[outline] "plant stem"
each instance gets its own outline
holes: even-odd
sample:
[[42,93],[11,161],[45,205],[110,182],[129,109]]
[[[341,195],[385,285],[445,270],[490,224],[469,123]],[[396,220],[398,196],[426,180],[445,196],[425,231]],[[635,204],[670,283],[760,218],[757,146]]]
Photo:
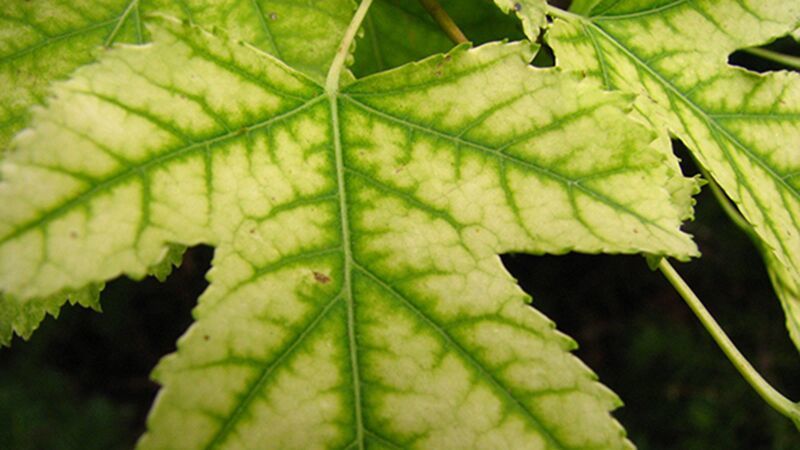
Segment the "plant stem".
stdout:
[[440,5],[437,0],[419,0],[424,9],[428,12],[448,37],[452,41],[456,44],[468,42],[467,38],[444,9]]
[[707,182],[714,196],[724,211],[735,225],[748,235],[757,245],[760,241],[752,227],[742,215],[737,208],[707,171],[698,164],[703,177]]
[[586,22],[590,19],[581,15],[562,9],[551,4],[546,4],[545,9],[546,13],[553,17],[562,19],[568,21]]
[[338,93],[340,77],[354,39],[371,5],[372,0],[362,0],[351,21],[346,30],[336,54],[327,75],[325,87],[327,93],[332,94]]
[[681,296],[737,370],[762,398],[773,408],[790,419],[800,428],[800,406],[785,397],[769,384],[753,367],[745,358],[691,289],[666,259],[662,257],[658,268]]
[[748,48],[743,50],[743,51],[762,58],[788,67],[800,70],[800,57],[792,56],[761,48]]

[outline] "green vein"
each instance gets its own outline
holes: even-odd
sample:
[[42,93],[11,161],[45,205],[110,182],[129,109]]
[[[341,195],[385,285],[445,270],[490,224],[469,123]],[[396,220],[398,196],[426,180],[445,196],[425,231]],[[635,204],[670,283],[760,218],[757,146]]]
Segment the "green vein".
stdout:
[[[590,17],[593,20],[600,20],[605,21],[620,20],[643,17],[650,15],[659,13],[679,6],[687,2],[687,0],[675,0],[673,2],[650,9],[638,11],[633,13],[614,15],[605,15],[602,11],[599,15]],[[604,10],[607,11],[616,6],[621,1],[618,1]]]
[[353,383],[356,427],[356,437],[359,449],[364,450],[364,431],[362,406],[362,398],[358,356],[358,344],[356,331],[355,304],[352,286],[352,266],[353,260],[352,255],[346,183],[344,160],[342,145],[337,96],[333,92],[329,97],[331,113],[331,125],[334,137],[334,147],[336,166],[337,187],[339,196],[339,209],[342,243],[344,250],[344,279],[343,292],[347,305],[347,324],[348,346],[352,371],[352,379]]
[[131,0],[130,2],[123,12],[119,17],[115,26],[109,35],[106,39],[103,44],[106,47],[110,47],[114,42],[118,34],[131,14],[135,13],[138,18],[138,12],[139,0]]
[[230,433],[257,396],[263,389],[277,367],[283,363],[318,326],[333,308],[341,297],[338,294],[332,298],[310,322],[302,328],[302,332],[289,342],[279,354],[277,358],[273,359],[269,364],[265,365],[262,371],[253,383],[246,389],[246,393],[244,397],[237,405],[234,411],[227,416],[223,425],[213,436],[209,442],[205,447],[206,450],[211,450],[218,447]]
[[540,419],[512,393],[510,389],[504,385],[458,342],[451,336],[443,326],[436,322],[422,311],[403,294],[370,270],[356,261],[353,261],[353,267],[378,285],[397,300],[403,306],[432,329],[465,361],[478,371],[479,375],[521,412],[526,416],[537,429],[543,438],[554,448],[565,448],[556,437],[547,430],[541,423]]
[[[87,202],[89,198],[108,190],[133,176],[137,176],[143,171],[147,171],[155,167],[161,167],[170,161],[198,151],[205,151],[205,146],[222,143],[241,136],[241,130],[236,130],[193,143],[189,145],[165,152],[156,157],[131,166],[122,171],[112,175],[91,188],[78,194],[72,198],[56,207],[42,214],[35,219],[22,224],[0,239],[0,245],[19,236],[32,229],[43,225]],[[302,111],[315,105],[324,99],[325,95],[321,95],[293,109],[271,118],[245,127],[249,131],[257,130],[266,127],[295,115]]]
[[[729,130],[713,119],[714,116],[709,114],[696,103],[684,95],[676,86],[654,69],[648,65],[637,55],[631,51],[612,35],[596,24],[593,24],[594,28],[598,30],[607,40],[618,48],[628,57],[672,92],[682,101],[693,110],[712,127],[717,129],[727,139],[734,145],[740,148],[745,155],[768,173],[773,178],[777,180],[781,178],[776,171],[757,155],[748,147],[739,141]],[[800,201],[800,192],[785,183],[779,181],[779,184],[788,190]]]
[[282,59],[281,53],[277,46],[273,35],[267,22],[267,19],[261,7],[258,3],[258,0],[250,0],[252,6],[256,13],[259,23],[264,34],[267,39],[271,52],[275,56],[280,59]]
[[341,134],[341,124],[339,118],[339,93],[340,77],[352,44],[372,4],[372,0],[362,0],[351,20],[347,28],[329,69],[325,81],[325,90],[329,100],[331,126],[333,134],[333,148],[335,156],[335,164],[337,188],[339,196],[339,213],[342,244],[344,251],[343,276],[344,274],[343,293],[347,306],[347,343],[350,360],[354,402],[354,412],[356,428],[356,440],[359,450],[365,450],[363,409],[358,352],[358,342],[356,329],[355,304],[352,285],[352,269],[353,259],[352,254],[345,168]]
[[393,196],[400,199],[416,208],[421,210],[434,217],[444,220],[455,229],[461,229],[465,226],[454,218],[454,217],[445,211],[436,209],[413,196],[413,195],[388,184],[385,182],[367,174],[356,170],[350,167],[346,167],[345,171],[365,181],[374,188],[379,190],[384,194]]
[[572,186],[589,196],[617,210],[625,213],[644,223],[665,231],[670,232],[667,228],[647,218],[598,192],[592,190],[582,185],[579,180],[573,179],[536,164],[502,152],[495,148],[490,147],[423,126],[375,109],[344,94],[342,98],[348,101],[355,106],[369,113],[416,130],[450,141],[458,145],[463,145],[488,154],[499,160],[506,160],[557,181],[566,186]]
[[19,51],[0,57],[0,63],[6,63],[13,60],[32,53],[53,43],[65,40],[77,36],[89,33],[89,32],[104,28],[116,22],[118,18],[114,18],[101,22],[92,24],[83,28],[77,29],[60,35],[49,37]]

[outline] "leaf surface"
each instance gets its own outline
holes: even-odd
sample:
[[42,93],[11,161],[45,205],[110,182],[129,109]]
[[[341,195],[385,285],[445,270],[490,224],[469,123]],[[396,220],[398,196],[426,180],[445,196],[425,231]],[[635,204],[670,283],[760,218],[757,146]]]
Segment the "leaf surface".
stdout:
[[528,299],[504,270],[497,255],[502,252],[645,252],[686,258],[697,253],[694,244],[679,229],[684,210],[668,185],[694,185],[671,169],[662,140],[629,114],[630,96],[604,92],[569,75],[528,67],[532,53],[526,44],[494,44],[471,50],[464,48],[326,92],[315,80],[246,44],[219,38],[192,27],[167,24],[155,34],[154,45],[117,49],[57,87],[47,109],[37,109],[33,127],[20,134],[2,166],[0,225],[0,289],[21,301],[99,283],[124,273],[137,278],[165,259],[171,244],[216,246],[210,285],[195,311],[196,322],[154,373],[162,385],[141,448],[629,448],[622,429],[607,413],[620,403],[569,351],[575,343],[555,331],[551,322],[526,305]]
[[[572,9],[584,15],[561,14],[547,36],[561,67],[591,76],[606,87],[636,93],[649,100],[650,105],[639,108],[686,143],[694,156],[737,205],[767,249],[766,261],[771,266],[777,289],[787,311],[798,311],[800,306],[795,296],[785,295],[800,282],[800,175],[800,74],[785,72],[758,74],[728,65],[727,57],[737,49],[757,46],[795,30],[800,19],[800,2],[780,0],[752,1],[724,0],[710,2],[650,0],[573,1]],[[788,322],[798,322],[795,312]]]
[[[449,51],[454,45],[418,1],[394,0],[375,0],[364,22],[362,36],[357,45],[353,72],[359,77],[389,69],[439,53]],[[491,2],[484,0],[441,0],[440,5],[473,43],[480,44],[495,40],[505,39],[518,40],[523,38],[518,21],[502,12]]]
[[[298,3],[263,0],[241,0],[222,3],[215,0],[190,0],[178,2],[162,0],[31,0],[12,2],[0,12],[0,85],[5,86],[0,92],[0,153],[5,150],[12,136],[29,123],[31,107],[44,102],[52,82],[66,77],[78,67],[95,61],[104,48],[116,43],[143,43],[149,40],[146,24],[155,13],[168,13],[210,27],[230,29],[232,37],[247,41],[293,65],[316,79],[321,80],[332,59],[354,7],[354,0],[329,0]],[[37,299],[28,299],[23,303],[11,296],[0,301],[0,345],[8,345],[11,329],[24,338],[29,337],[47,313],[57,317],[64,298],[69,298],[71,303],[99,309],[98,286],[76,291],[68,291]],[[168,263],[148,272],[152,274],[167,273],[172,266],[180,261],[180,252],[173,251]]]
[[797,348],[800,349],[800,286],[798,286],[792,277],[782,265],[775,260],[771,253],[767,252],[762,252],[766,263],[768,272],[774,288],[786,317],[786,326],[789,332],[790,337]]
[[143,43],[147,41],[146,21],[148,13],[161,12],[183,17],[210,28],[214,26],[231,30],[232,36],[252,43],[312,76],[321,80],[330,63],[354,8],[353,0],[323,0],[304,2],[289,2],[266,0],[243,0],[224,2],[213,0],[188,0],[184,1],[158,0],[28,0],[5,2],[0,14],[0,94],[0,150],[4,150],[12,136],[26,125],[29,119],[28,108],[45,100],[51,81],[67,77],[76,68],[94,61],[101,47],[117,43]]

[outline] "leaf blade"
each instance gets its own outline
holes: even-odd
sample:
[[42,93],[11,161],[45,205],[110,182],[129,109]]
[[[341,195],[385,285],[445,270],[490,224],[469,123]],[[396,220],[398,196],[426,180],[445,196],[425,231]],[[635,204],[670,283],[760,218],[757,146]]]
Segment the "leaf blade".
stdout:
[[233,37],[247,41],[295,66],[319,81],[323,79],[354,6],[353,0],[318,1],[293,4],[260,0],[241,1],[226,6],[210,0],[192,0],[178,3],[162,0],[104,0],[75,2],[66,0],[52,1],[39,0],[13,3],[0,14],[0,82],[7,87],[0,95],[0,149],[5,150],[14,134],[23,129],[30,119],[29,108],[47,98],[49,83],[66,78],[75,69],[95,61],[102,48],[118,43],[142,44],[148,40],[146,24],[152,14],[161,13],[183,18],[207,27],[225,29]]
[[[148,47],[118,49],[56,89],[59,97],[37,115],[35,128],[18,138],[19,149],[4,162],[0,196],[15,200],[15,211],[0,211],[0,286],[25,298],[125,273],[136,275],[158,261],[167,243],[216,245],[210,286],[195,312],[198,320],[154,373],[163,386],[140,446],[146,448],[230,446],[292,448],[363,446],[370,441],[410,448],[516,447],[539,443],[568,448],[629,448],[623,430],[607,413],[620,403],[569,351],[575,344],[555,331],[551,322],[526,306],[527,298],[504,271],[496,253],[508,250],[649,252],[687,257],[697,250],[679,227],[684,208],[677,208],[667,184],[676,176],[662,165],[666,157],[656,135],[628,115],[625,96],[602,92],[567,75],[527,67],[531,51],[525,44],[493,45],[455,52],[347,85],[338,98],[324,94],[318,84],[268,55],[186,26],[168,25]],[[137,183],[134,195],[149,190],[159,206],[143,214],[142,201],[106,201],[88,211],[126,229],[85,247],[101,254],[88,262],[76,251],[50,252],[69,281],[37,269],[38,260],[10,263],[20,248],[41,255],[24,236],[46,234],[55,244],[75,241],[67,226],[51,227],[45,218],[62,205],[65,212],[81,211],[80,196],[102,194],[87,185],[130,180],[151,168],[149,189]],[[530,230],[517,215],[535,217],[536,205],[515,206],[509,198],[538,187],[566,199],[570,177],[589,175],[596,162],[612,164],[587,183],[591,191],[630,205],[627,212],[605,207],[589,225],[568,199]],[[601,123],[619,132],[594,137],[594,144],[564,138],[549,122],[569,124],[583,117],[586,126]],[[47,172],[51,193],[21,198],[34,179],[20,174],[27,162],[41,163],[48,158],[61,173]],[[508,144],[509,154],[472,148],[462,154],[452,134],[467,127],[463,135],[484,146]],[[448,81],[474,94],[491,79],[503,98],[453,96]],[[549,143],[564,153],[552,162],[530,133],[555,132]],[[75,156],[101,152],[108,141],[117,156],[88,167]],[[409,141],[397,115],[427,132]],[[414,170],[376,170],[378,161],[404,162]],[[639,178],[647,179],[633,195],[618,188]],[[584,195],[582,208],[603,208],[603,201]],[[520,166],[507,174],[501,166],[512,155]],[[560,181],[542,168],[565,169]],[[80,175],[60,190],[70,173]],[[535,237],[550,232],[552,243]],[[437,98],[437,102],[419,103],[421,97]],[[426,158],[436,149],[440,158]]]
[[720,2],[708,5],[691,2],[602,2],[583,17],[564,15],[551,30],[549,38],[565,69],[586,72],[609,88],[632,92],[648,97],[652,105],[644,109],[681,139],[737,205],[771,255],[766,260],[782,265],[781,272],[796,282],[800,279],[800,215],[800,192],[792,176],[797,170],[794,144],[800,136],[797,105],[800,100],[800,77],[794,73],[757,74],[727,65],[727,56],[737,49],[758,45],[794,30],[800,17],[800,8],[795,2]]

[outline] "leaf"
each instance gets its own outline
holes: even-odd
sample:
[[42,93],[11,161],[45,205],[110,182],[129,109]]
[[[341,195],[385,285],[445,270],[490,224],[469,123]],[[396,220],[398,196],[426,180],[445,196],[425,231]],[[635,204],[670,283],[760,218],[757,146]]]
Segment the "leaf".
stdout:
[[649,99],[651,106],[640,108],[680,138],[690,149],[693,155],[733,200],[770,253],[767,258],[787,286],[800,284],[800,189],[798,147],[800,140],[800,74],[784,72],[758,74],[728,65],[727,56],[737,49],[759,45],[795,30],[800,19],[800,2],[780,0],[746,1],[730,0],[707,2],[648,0],[574,1],[573,11],[584,12],[587,17],[555,12],[559,17],[547,36],[561,67],[589,75],[607,87],[639,94]]
[[[351,70],[359,77],[372,74],[450,50],[454,45],[417,1],[397,0],[376,0],[365,19],[362,36],[356,47],[355,62]],[[518,40],[524,38],[515,19],[504,14],[490,2],[485,0],[442,0],[440,5],[453,19],[473,43],[480,44],[495,40],[504,39]]]
[[523,26],[523,30],[525,34],[535,41],[541,29],[545,28],[547,24],[546,15],[547,2],[544,0],[494,0],[494,3],[504,12],[509,13],[513,11],[520,20]]
[[797,348],[800,349],[800,287],[795,282],[792,277],[780,263],[776,262],[774,258],[770,252],[762,252],[772,284],[777,294],[786,317],[786,324],[790,337]]
[[[148,40],[145,24],[154,11],[171,13],[208,26],[230,28],[234,37],[251,42],[265,51],[280,57],[320,81],[332,59],[354,7],[353,0],[330,0],[299,3],[288,3],[265,0],[237,1],[223,5],[215,0],[190,0],[178,3],[167,0],[97,0],[78,2],[63,0],[30,0],[22,2],[13,2],[0,13],[0,82],[6,89],[0,91],[0,153],[5,150],[11,137],[29,123],[29,107],[43,102],[52,81],[65,77],[78,67],[95,61],[102,48],[119,42],[142,43]],[[29,337],[47,313],[56,316],[64,298],[83,299],[71,302],[99,309],[97,289],[64,293],[44,298],[28,299],[23,306],[16,298],[7,297],[0,300],[0,346],[10,343],[10,329],[25,338]],[[173,253],[171,262],[149,273],[163,279],[179,261],[181,253]]]
[[503,269],[498,252],[645,252],[686,258],[697,254],[693,242],[679,230],[683,209],[668,186],[677,180],[662,140],[628,114],[631,97],[602,91],[569,75],[528,67],[532,53],[526,44],[494,44],[471,50],[464,48],[332,90],[252,47],[185,26],[167,24],[154,32],[154,44],[109,51],[99,63],[79,69],[70,81],[57,85],[47,109],[37,108],[33,127],[18,135],[2,166],[0,225],[0,288],[18,299],[36,298],[125,275],[139,277],[164,258],[169,244],[216,246],[209,287],[195,311],[196,322],[154,373],[162,385],[141,448],[239,447],[244,448],[518,448],[544,446],[605,449],[630,447],[621,428],[607,413],[620,403],[569,351],[575,343],[553,330],[553,323],[526,305],[528,299]]
[[189,0],[178,2],[166,0],[27,0],[6,2],[0,14],[0,84],[4,87],[0,92],[0,150],[4,150],[12,136],[26,125],[29,119],[28,109],[35,104],[40,104],[47,94],[51,82],[68,76],[76,68],[94,61],[100,47],[120,42],[142,43],[147,40],[145,25],[148,13],[159,11],[181,16],[208,27],[215,26],[232,30],[232,36],[252,43],[321,81],[331,61],[354,8],[353,0],[318,0],[306,2],[279,2],[268,0],[241,0],[224,4],[215,0]]

